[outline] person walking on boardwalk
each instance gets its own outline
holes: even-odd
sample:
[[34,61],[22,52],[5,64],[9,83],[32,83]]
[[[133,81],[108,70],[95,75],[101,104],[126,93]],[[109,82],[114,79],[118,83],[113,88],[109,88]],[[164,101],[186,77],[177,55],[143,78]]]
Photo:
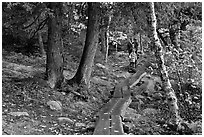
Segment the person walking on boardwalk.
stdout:
[[129,56],[130,66],[130,68],[136,68],[136,64],[137,58],[136,49],[134,47],[133,49]]

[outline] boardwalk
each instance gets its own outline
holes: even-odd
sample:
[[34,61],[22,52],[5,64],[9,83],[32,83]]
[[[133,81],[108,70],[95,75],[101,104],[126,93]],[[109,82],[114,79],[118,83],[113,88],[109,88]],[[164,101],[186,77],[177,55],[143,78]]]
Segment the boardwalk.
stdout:
[[[147,70],[145,68],[149,66],[149,64],[144,64],[144,65],[139,67],[136,73],[132,76],[128,78],[122,82],[117,84],[115,88],[113,96],[109,101],[109,102],[105,104],[99,112],[98,115],[98,119],[95,130],[94,131],[94,135],[123,135],[125,134],[123,128],[122,120],[125,114],[127,108],[131,102],[131,92],[130,88],[134,87],[138,82],[139,84],[140,79],[146,75],[148,73],[144,72]],[[142,84],[138,87],[144,87],[145,82],[144,84]],[[142,88],[137,88],[138,90],[142,90]]]

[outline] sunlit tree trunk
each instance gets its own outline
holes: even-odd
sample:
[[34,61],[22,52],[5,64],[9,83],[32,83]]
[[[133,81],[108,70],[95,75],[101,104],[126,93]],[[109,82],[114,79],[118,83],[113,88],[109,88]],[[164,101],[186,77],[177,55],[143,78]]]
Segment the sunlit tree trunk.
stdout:
[[99,23],[100,15],[99,16],[100,11],[99,6],[100,8],[100,3],[98,2],[89,2],[88,5],[88,23],[86,35],[85,45],[83,51],[83,52],[78,69],[75,75],[71,80],[74,83],[79,84],[77,85],[84,84],[88,86],[89,86],[91,73],[92,71],[92,67],[94,63],[94,59],[98,44],[99,27]]
[[45,50],[44,49],[43,41],[41,32],[39,30],[38,33],[38,40],[41,54],[41,56],[45,56],[46,54]]
[[161,73],[161,78],[163,82],[163,86],[167,96],[168,105],[170,110],[170,114],[171,118],[169,122],[174,125],[175,125],[179,126],[181,121],[180,121],[181,119],[179,115],[179,109],[177,103],[177,99],[174,91],[169,80],[168,74],[166,68],[165,64],[164,66],[164,61],[163,48],[161,45],[161,44],[157,35],[156,26],[156,22],[157,24],[154,8],[154,4],[153,2],[149,2],[148,5],[149,11],[147,15],[148,19],[149,31],[149,37],[152,42],[153,46],[154,44],[155,53],[156,59],[157,57],[158,65],[159,69]]
[[112,15],[110,15],[108,19],[108,22],[106,34],[106,53],[105,60],[106,64],[108,60],[108,56],[109,52],[108,54],[109,48],[109,32],[110,24],[112,17]]
[[47,7],[51,9],[52,13],[52,14],[49,15],[48,24],[48,41],[47,52],[47,56],[46,73],[49,86],[52,88],[60,87],[63,81],[63,59],[62,52],[63,48],[61,36],[61,32],[62,14],[63,16],[62,7],[62,3],[60,2],[52,2],[47,4]]

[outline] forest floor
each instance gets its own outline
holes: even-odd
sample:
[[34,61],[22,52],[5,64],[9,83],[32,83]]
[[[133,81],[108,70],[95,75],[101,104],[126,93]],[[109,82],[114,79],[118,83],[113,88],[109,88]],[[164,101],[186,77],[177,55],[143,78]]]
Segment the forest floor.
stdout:
[[[45,71],[45,58],[32,56],[28,57],[19,53],[3,51],[2,52],[2,134],[5,135],[89,135],[93,134],[95,123],[95,116],[99,110],[108,100],[110,95],[110,91],[112,91],[116,83],[125,79],[130,75],[127,70],[128,62],[127,54],[123,53],[114,54],[109,57],[108,64],[104,65],[102,60],[96,57],[94,69],[91,80],[91,85],[88,92],[88,100],[82,100],[72,93],[60,92],[56,90],[53,90],[46,86],[46,83],[43,79]],[[167,105],[165,102],[159,104],[153,100],[144,100],[134,101],[127,110],[126,117],[130,119],[124,122],[124,129],[127,134],[144,135],[157,135],[178,134],[178,133],[167,128],[166,124],[158,121],[158,119],[165,119],[168,110]],[[66,79],[70,79],[74,74],[78,65],[77,61],[73,61],[71,54],[65,58],[67,63],[64,73]],[[198,120],[190,125],[194,131],[195,134],[201,134],[201,120]],[[152,106],[161,106],[156,108]]]

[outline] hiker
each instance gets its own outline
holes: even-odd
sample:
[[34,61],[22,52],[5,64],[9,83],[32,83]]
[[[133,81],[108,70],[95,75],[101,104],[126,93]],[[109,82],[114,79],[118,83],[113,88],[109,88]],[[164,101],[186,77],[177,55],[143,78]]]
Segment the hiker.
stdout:
[[136,68],[136,64],[137,58],[136,49],[134,47],[133,49],[129,56],[130,66],[132,68]]
[[132,50],[134,47],[133,43],[130,41],[127,43],[127,48],[129,55],[131,54]]

